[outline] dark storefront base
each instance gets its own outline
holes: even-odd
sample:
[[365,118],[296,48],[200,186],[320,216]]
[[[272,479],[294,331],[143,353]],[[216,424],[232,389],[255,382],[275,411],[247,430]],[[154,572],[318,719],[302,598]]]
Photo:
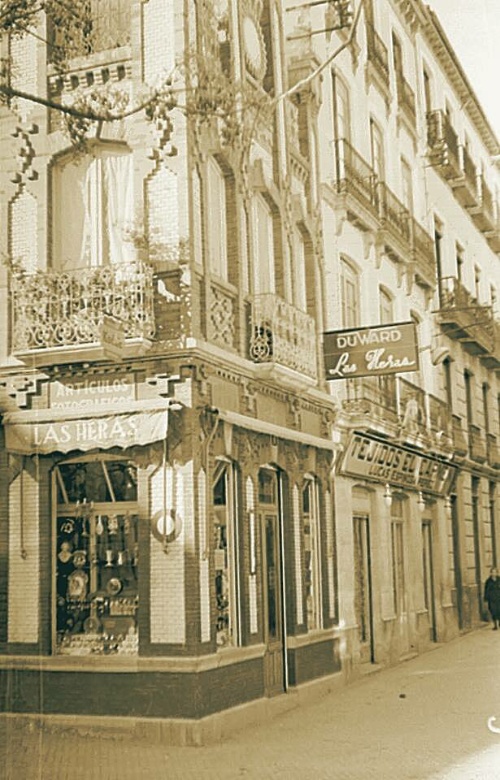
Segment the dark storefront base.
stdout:
[[141,718],[181,718],[198,719],[264,696],[262,659],[251,661],[195,674],[156,672],[102,672],[5,669],[0,672],[0,709],[5,712],[82,715]]
[[300,685],[323,676],[333,674],[341,670],[341,665],[339,651],[339,643],[337,639],[319,642],[288,650],[288,677],[290,686]]

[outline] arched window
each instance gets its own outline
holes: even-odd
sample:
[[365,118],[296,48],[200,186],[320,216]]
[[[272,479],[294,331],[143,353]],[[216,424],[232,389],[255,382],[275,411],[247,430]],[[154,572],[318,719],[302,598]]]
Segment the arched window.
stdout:
[[52,259],[54,267],[64,270],[96,266],[111,263],[130,262],[136,258],[130,238],[134,217],[133,175],[132,156],[128,148],[116,146],[106,147],[102,145],[94,148],[91,154],[80,157],[66,155],[57,160],[52,169]]
[[227,230],[227,215],[226,184],[223,172],[218,164],[214,159],[210,157],[207,167],[207,193],[208,197],[207,212],[207,245],[210,271],[215,275],[227,281],[228,275]]
[[275,293],[275,264],[273,222],[271,210],[262,195],[258,194],[254,197],[252,206],[253,228],[253,272],[254,294]]
[[350,328],[359,326],[360,316],[359,275],[356,268],[343,257],[340,264],[340,286],[341,300],[342,324],[344,328]]

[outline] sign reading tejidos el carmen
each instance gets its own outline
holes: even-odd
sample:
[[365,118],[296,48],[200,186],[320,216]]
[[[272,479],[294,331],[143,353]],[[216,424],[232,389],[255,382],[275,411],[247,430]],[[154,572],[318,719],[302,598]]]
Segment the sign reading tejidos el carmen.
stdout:
[[328,332],[324,334],[324,353],[326,376],[328,380],[342,379],[365,376],[377,376],[418,370],[419,366],[416,327],[414,321],[392,324]]

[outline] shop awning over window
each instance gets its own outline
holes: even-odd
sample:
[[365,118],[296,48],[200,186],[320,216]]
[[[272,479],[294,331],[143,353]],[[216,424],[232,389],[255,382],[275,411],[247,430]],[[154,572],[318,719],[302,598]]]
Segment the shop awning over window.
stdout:
[[166,437],[168,428],[168,410],[163,409],[158,411],[136,412],[94,417],[36,422],[9,422],[7,414],[4,419],[6,439],[6,449],[11,452],[26,454],[47,454],[53,452],[67,453],[74,450],[87,451],[95,449],[109,449],[115,447],[125,448],[144,445],[162,440]]

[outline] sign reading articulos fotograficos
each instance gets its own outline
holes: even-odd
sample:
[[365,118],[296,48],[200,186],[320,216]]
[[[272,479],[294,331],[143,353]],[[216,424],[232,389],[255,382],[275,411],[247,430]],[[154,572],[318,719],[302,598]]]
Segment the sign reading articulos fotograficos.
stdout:
[[365,376],[377,376],[404,372],[417,371],[419,367],[417,338],[415,322],[404,322],[394,324],[326,332],[324,336],[324,353],[326,376],[328,380],[344,379]]

